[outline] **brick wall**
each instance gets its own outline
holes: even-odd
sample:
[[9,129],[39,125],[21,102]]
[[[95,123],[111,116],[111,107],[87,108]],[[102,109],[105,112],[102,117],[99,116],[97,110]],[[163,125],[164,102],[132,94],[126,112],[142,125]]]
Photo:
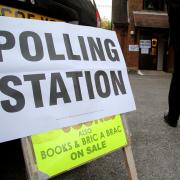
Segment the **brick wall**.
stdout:
[[[129,45],[139,44],[138,39],[138,33],[136,30],[134,25],[133,12],[135,10],[137,11],[142,10],[143,6],[143,0],[128,0],[128,18],[129,16],[128,26],[126,27],[121,26],[123,25],[114,24],[114,29],[116,32],[124,55],[126,63],[129,69],[138,69],[139,56],[139,52],[129,52]],[[136,34],[132,35],[131,36],[131,32],[132,31]]]
[[[129,68],[130,69],[138,69],[139,56],[139,52],[133,52],[128,51],[128,46],[130,45],[139,44],[139,40],[138,40],[139,35],[137,29],[136,30],[134,24],[133,11],[139,11],[143,9],[143,0],[129,0],[128,3],[129,20],[129,24],[127,36],[127,52],[126,59],[127,65]],[[134,35],[131,35],[131,32],[134,32]]]
[[[128,5],[128,24],[125,29],[121,24],[114,24],[114,29],[117,33],[118,37],[120,43],[125,57],[126,63],[129,69],[138,69],[139,65],[139,52],[129,51],[129,45],[139,45],[140,33],[140,28],[146,28],[151,27],[150,30],[152,30],[152,28],[157,29],[167,29],[168,27],[168,21],[167,14],[159,11],[144,11],[143,8],[143,0],[127,0]],[[133,11],[139,11],[134,13],[133,15]],[[136,28],[135,25],[135,21],[136,23]],[[121,0],[116,0],[119,1]]]

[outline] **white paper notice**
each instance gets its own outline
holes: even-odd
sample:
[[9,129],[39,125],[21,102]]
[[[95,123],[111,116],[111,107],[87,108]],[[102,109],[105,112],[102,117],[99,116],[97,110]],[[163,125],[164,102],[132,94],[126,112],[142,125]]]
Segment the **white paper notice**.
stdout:
[[0,17],[1,26],[0,33],[0,142],[11,140],[50,130],[64,127],[93,120],[112,115],[124,113],[135,110],[135,104],[128,77],[125,63],[115,32],[110,31],[97,28],[74,25],[58,22],[47,22],[35,20],[19,19],[7,17]]

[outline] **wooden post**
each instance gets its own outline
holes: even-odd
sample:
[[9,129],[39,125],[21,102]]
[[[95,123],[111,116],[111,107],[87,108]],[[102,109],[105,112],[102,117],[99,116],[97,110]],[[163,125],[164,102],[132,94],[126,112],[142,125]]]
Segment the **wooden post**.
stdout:
[[22,138],[21,141],[23,152],[24,157],[27,171],[28,175],[28,180],[39,180],[38,175],[38,170],[37,170],[35,161],[33,151],[32,145],[30,141],[31,141],[30,138],[26,137],[24,138]]
[[129,130],[125,115],[122,115],[122,121],[124,125],[124,127],[126,134],[128,142],[128,146],[127,146],[123,148],[122,148],[126,162],[127,167],[128,169],[129,179],[132,180],[138,180],[138,178],[135,164],[133,155],[131,145],[131,134]]
[[31,137],[24,137],[26,138],[22,138],[21,141],[23,152],[24,157],[27,171],[28,176],[28,180],[46,180],[50,178],[49,176],[39,171],[38,170],[36,164],[35,156],[34,153],[32,145]]

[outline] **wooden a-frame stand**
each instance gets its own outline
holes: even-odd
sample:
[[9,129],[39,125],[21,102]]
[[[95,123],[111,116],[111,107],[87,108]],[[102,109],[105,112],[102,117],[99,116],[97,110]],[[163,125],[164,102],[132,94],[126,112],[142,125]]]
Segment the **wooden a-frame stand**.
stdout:
[[[30,137],[24,137],[26,138],[22,138],[21,141],[23,152],[24,157],[27,171],[28,175],[28,180],[46,180],[50,178],[46,175],[38,171],[37,166],[36,168],[36,163],[35,159],[32,145]],[[121,115],[123,124],[124,124],[124,127],[126,134],[128,142],[128,144],[127,146],[122,148],[128,170],[129,179],[132,180],[138,180],[138,178],[134,160],[131,145],[131,134],[128,127],[127,121],[125,115]]]

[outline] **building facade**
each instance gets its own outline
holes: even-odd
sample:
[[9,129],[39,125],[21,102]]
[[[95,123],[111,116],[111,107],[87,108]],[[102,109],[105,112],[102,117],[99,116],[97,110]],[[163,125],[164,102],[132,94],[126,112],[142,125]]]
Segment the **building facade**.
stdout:
[[172,61],[171,61],[173,54],[168,44],[169,38],[169,30],[167,10],[167,5],[165,0],[112,0],[112,6],[113,12],[112,14],[113,28],[116,32],[128,67],[129,69],[140,70],[151,70],[172,71]]

